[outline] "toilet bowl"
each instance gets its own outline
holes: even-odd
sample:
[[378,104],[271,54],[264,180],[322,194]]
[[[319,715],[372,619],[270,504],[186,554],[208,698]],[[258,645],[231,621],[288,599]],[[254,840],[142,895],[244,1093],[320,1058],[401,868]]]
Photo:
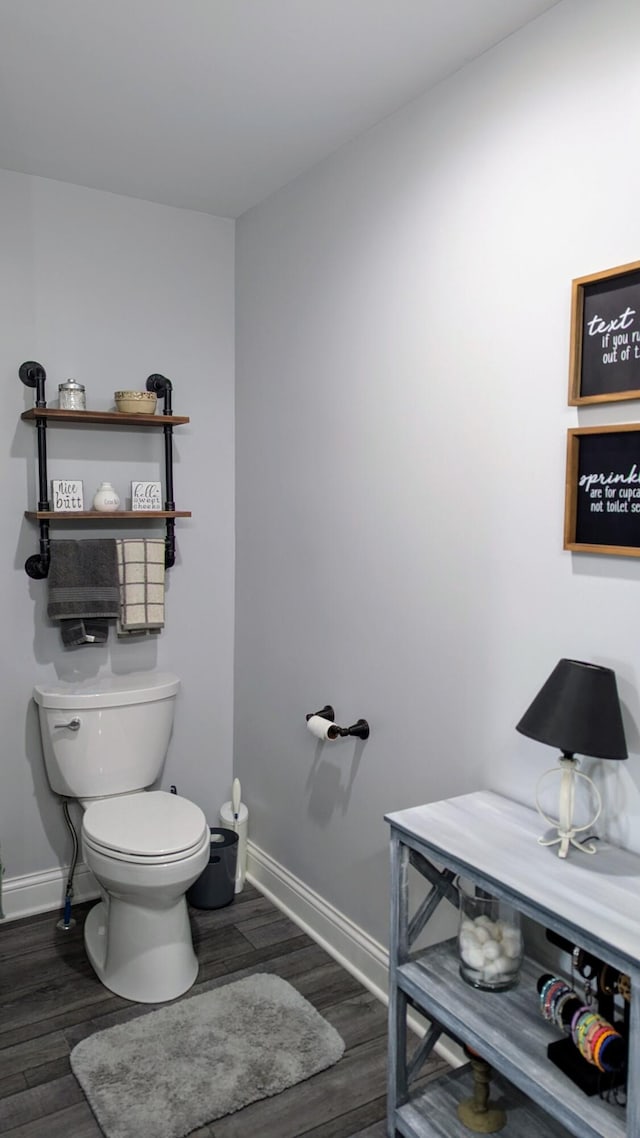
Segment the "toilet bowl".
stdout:
[[84,813],[81,838],[84,861],[100,885],[104,899],[90,911],[85,924],[85,947],[90,961],[101,982],[118,995],[141,1002],[159,1002],[176,998],[191,987],[198,973],[198,962],[193,948],[185,893],[209,863],[210,835],[203,812],[196,805],[176,795],[153,791],[93,802]]
[[150,788],[160,775],[171,732],[178,678],[168,673],[135,674],[87,679],[76,684],[56,683],[34,687],[34,698],[38,706],[46,771],[53,792],[78,801],[83,809],[81,841],[84,861],[99,884],[102,899],[87,916],[84,932],[86,953],[99,979],[111,991],[130,1000],[156,1003],[174,999],[190,988],[198,973],[185,894],[209,862],[210,832],[202,809],[184,797]]

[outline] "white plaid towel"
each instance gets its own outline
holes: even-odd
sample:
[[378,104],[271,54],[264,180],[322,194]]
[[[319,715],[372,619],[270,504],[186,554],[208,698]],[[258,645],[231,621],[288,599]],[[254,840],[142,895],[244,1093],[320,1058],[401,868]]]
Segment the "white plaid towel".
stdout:
[[116,539],[120,592],[120,615],[118,625],[118,634],[160,628],[164,626],[165,545],[164,539]]

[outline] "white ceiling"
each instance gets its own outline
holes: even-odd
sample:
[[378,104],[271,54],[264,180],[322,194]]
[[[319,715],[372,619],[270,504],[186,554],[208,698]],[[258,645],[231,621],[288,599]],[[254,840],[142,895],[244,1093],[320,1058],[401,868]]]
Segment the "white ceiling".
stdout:
[[559,0],[0,0],[0,167],[230,217],[238,215],[555,4]]

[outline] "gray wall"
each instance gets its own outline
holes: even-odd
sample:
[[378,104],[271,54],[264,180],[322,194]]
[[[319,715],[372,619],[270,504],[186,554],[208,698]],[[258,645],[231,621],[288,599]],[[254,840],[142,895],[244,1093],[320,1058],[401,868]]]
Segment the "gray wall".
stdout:
[[[50,181],[0,171],[0,363],[5,401],[0,426],[3,437],[4,549],[1,596],[3,644],[0,692],[1,752],[0,835],[7,882],[69,863],[70,845],[59,805],[46,784],[32,692],[34,682],[117,671],[172,669],[182,678],[174,734],[161,785],[175,784],[216,819],[218,807],[229,794],[232,764],[232,706],[234,527],[233,415],[234,225],[228,221]],[[36,431],[19,417],[33,403],[33,393],[19,382],[16,369],[28,358],[45,365],[49,402],[57,399],[57,384],[71,375],[85,383],[90,408],[112,409],[114,389],[142,388],[149,373],[159,370],[174,381],[174,412],[190,415],[191,424],[175,430],[175,494],[178,507],[193,510],[193,519],[177,522],[178,560],[168,575],[165,630],[158,638],[136,644],[117,644],[112,631],[108,647],[63,650],[58,629],[46,617],[46,582],[29,581],[22,567],[27,556],[37,551],[37,526],[23,519],[23,510],[35,507],[37,498]],[[110,479],[125,499],[132,479],[160,479],[162,472],[162,432],[107,431],[52,428],[49,433],[50,477],[82,477],[88,502],[101,480]],[[51,536],[96,536],[96,530],[52,527]],[[139,533],[162,537],[163,529],[143,528]]]
[[[238,237],[237,400],[237,578],[235,692],[235,764],[250,811],[250,838],[269,856],[375,938],[387,938],[387,811],[489,785],[532,803],[536,779],[556,756],[517,735],[513,726],[560,655],[574,655],[612,665],[617,671],[632,758],[622,767],[594,771],[605,793],[607,827],[617,840],[640,849],[637,626],[640,565],[636,560],[568,555],[562,551],[565,428],[574,424],[636,419],[634,403],[576,412],[565,404],[571,277],[633,260],[640,250],[638,129],[640,84],[636,61],[640,14],[632,0],[565,0],[557,8],[240,220]],[[184,680],[163,785],[173,782],[214,816],[232,778],[233,620],[234,592],[233,223],[21,175],[0,173],[0,365],[4,379],[5,564],[2,599],[0,842],[10,881],[67,863],[69,840],[44,775],[31,691],[39,678],[172,667]],[[17,381],[17,366],[26,358],[40,359],[49,372],[49,397],[69,374],[86,382],[90,405],[107,409],[115,388],[140,385],[156,369],[174,379],[176,411],[191,414],[191,425],[176,432],[176,498],[194,517],[178,524],[179,563],[169,575],[166,630],[156,642],[65,652],[45,615],[46,585],[27,580],[22,563],[36,549],[37,529],[21,515],[36,499],[35,431],[18,419],[32,397]],[[161,438],[117,433],[51,431],[51,474],[83,477],[87,495],[106,477],[126,494],[129,480],[156,475]],[[343,724],[363,715],[372,723],[371,741],[322,746],[306,732],[304,714],[332,701]]]
[[[569,0],[249,213],[239,221],[237,261],[237,552],[235,765],[250,809],[251,837],[258,847],[367,932],[384,942],[387,928],[387,811],[488,786],[532,803],[536,781],[556,754],[519,736],[513,727],[561,655],[577,656],[616,668],[632,758],[596,772],[605,794],[606,824],[616,839],[640,849],[638,654],[640,561],[562,552],[566,429],[575,424],[635,419],[634,403],[577,412],[566,405],[571,279],[640,257],[640,151],[639,7],[629,0]],[[333,702],[341,724],[366,716],[373,730],[369,743],[320,744],[305,730],[305,714]]]

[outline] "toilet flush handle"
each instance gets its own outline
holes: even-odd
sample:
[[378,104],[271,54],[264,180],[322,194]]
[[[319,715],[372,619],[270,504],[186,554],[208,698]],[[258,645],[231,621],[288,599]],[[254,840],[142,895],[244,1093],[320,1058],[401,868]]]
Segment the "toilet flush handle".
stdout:
[[75,717],[67,723],[59,723],[54,725],[54,729],[68,729],[72,731],[79,731],[81,724],[81,719]]

